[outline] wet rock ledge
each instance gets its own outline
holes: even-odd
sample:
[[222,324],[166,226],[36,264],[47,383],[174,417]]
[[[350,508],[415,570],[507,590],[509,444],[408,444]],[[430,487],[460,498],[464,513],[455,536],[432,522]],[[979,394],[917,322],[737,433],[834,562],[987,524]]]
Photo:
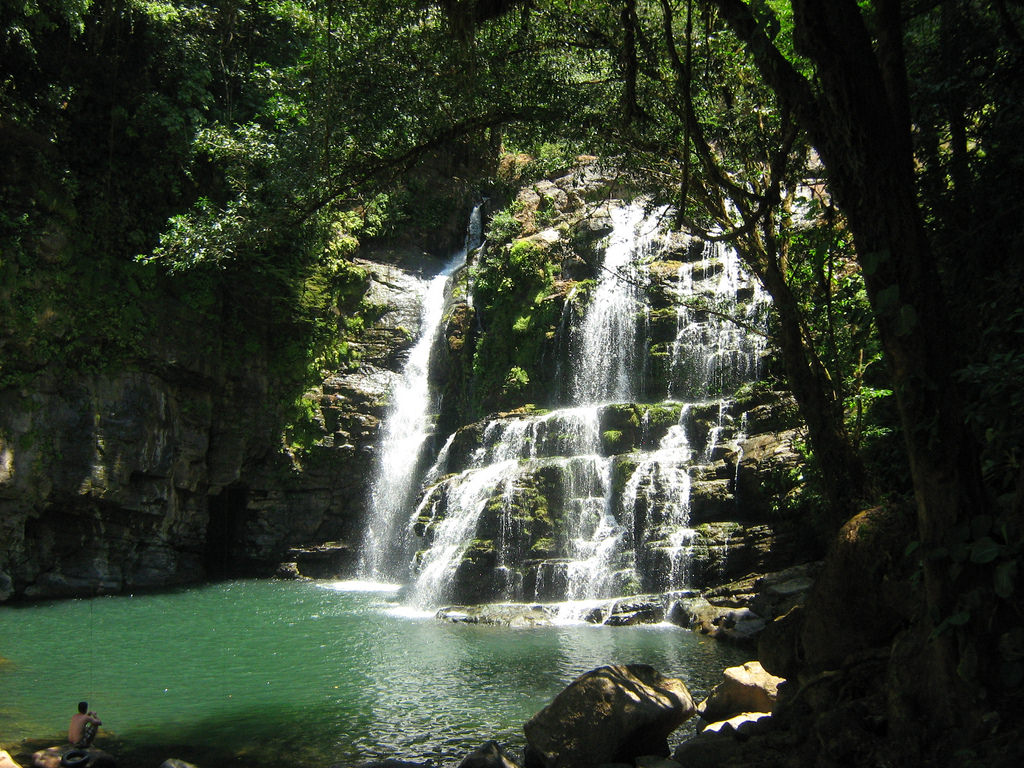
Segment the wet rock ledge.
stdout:
[[696,590],[589,601],[576,604],[508,603],[446,606],[436,613],[438,619],[452,622],[516,627],[542,625],[567,620],[581,620],[589,623],[619,626],[668,622],[737,645],[754,648],[763,630],[776,618],[784,615],[805,600],[821,567],[821,563],[813,562],[766,574],[752,574],[739,580],[703,591]]

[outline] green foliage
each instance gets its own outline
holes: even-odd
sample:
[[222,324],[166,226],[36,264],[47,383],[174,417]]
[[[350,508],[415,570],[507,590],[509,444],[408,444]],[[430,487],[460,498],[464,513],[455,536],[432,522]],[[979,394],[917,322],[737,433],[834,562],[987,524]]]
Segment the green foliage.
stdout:
[[547,265],[546,250],[539,244],[526,240],[517,240],[509,250],[508,259],[507,277],[518,285],[543,282],[547,276],[545,272]]
[[512,366],[506,376],[501,392],[504,397],[509,397],[520,394],[526,390],[529,384],[529,376],[525,370],[518,366]]
[[292,405],[284,431],[285,442],[294,455],[301,456],[313,446],[322,433],[322,416],[319,409],[319,404],[310,394],[305,394],[295,400]]
[[[943,546],[923,552],[918,541],[907,547],[906,555],[929,560],[932,566],[943,570],[956,588],[956,601],[936,621],[932,637],[961,628],[969,629],[993,621],[1000,615],[1014,616],[1019,599],[1021,571],[1024,566],[1024,537],[1019,518],[1012,510],[1012,500],[1005,496],[995,506],[992,515],[982,511],[944,533]],[[998,651],[987,663],[996,663],[1003,684],[1008,688],[1016,688],[1024,679],[1024,630],[1019,626],[999,625],[1001,636]],[[956,671],[967,682],[977,682],[979,659],[966,655]],[[994,594],[997,599],[994,604],[989,596]]]
[[[347,262],[362,241],[395,235],[401,226],[444,223],[435,210],[464,190],[456,186],[418,201],[437,171],[410,174],[397,185],[388,180],[383,155],[367,163],[374,149],[404,151],[430,129],[394,131],[393,110],[406,94],[388,91],[386,80],[342,98],[337,86],[345,68],[365,87],[387,58],[393,79],[407,72],[409,49],[379,43],[392,33],[351,2],[329,9],[280,0],[211,4],[189,0],[115,0],[109,3],[35,0],[7,8],[0,17],[5,74],[0,92],[0,139],[13,150],[0,186],[0,345],[0,387],[28,383],[41,367],[58,364],[71,376],[140,365],[156,348],[189,350],[185,364],[268,366],[275,398],[294,426],[309,420],[306,408],[294,406],[296,395],[328,370],[359,365],[356,341],[381,309],[362,302],[367,276]],[[411,2],[393,10],[406,38],[441,37],[439,24]],[[349,129],[364,131],[358,144]]]
[[998,312],[1002,297],[984,306],[991,321],[982,334],[975,360],[958,372],[958,380],[972,393],[966,415],[969,423],[979,438],[983,474],[998,495],[1013,493],[1024,463],[1024,425],[1017,415],[1024,413],[1024,395],[1017,383],[1024,374],[1024,355],[1021,351],[1020,341],[1024,336],[1024,309],[1015,306],[1008,313]]
[[553,142],[549,141],[541,141],[521,147],[516,146],[514,132],[512,138],[505,148],[507,152],[526,154],[530,158],[518,171],[515,181],[519,184],[539,179],[552,179],[566,174],[576,163],[580,152],[578,147],[566,141]]
[[488,224],[487,235],[492,245],[497,245],[510,242],[522,234],[522,224],[516,217],[515,205],[496,211],[491,217]]
[[473,359],[473,370],[478,412],[483,413],[494,408],[508,408],[538,399],[537,383],[544,380],[540,366],[546,331],[557,322],[558,305],[549,298],[553,283],[554,267],[545,248],[529,240],[517,240],[510,245],[485,250],[483,260],[474,270],[474,303],[485,331],[478,340]]
[[329,255],[310,269],[302,285],[302,291],[298,298],[297,309],[304,322],[311,330],[311,341],[305,353],[311,380],[319,380],[326,371],[353,368],[358,365],[359,355],[350,343],[359,337],[366,325],[367,315],[373,313],[373,308],[361,301],[368,284],[368,277],[364,269]]
[[772,467],[762,482],[762,491],[769,502],[771,516],[776,519],[800,523],[802,535],[806,537],[806,543],[810,551],[824,551],[835,535],[835,523],[828,505],[818,467],[806,441],[794,439],[793,448],[804,458],[801,463],[794,465],[783,464]]

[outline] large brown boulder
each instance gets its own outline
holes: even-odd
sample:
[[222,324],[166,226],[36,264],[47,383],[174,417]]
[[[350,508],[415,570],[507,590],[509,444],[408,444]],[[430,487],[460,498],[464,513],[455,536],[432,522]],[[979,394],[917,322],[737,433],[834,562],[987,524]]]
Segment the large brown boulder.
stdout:
[[795,678],[798,674],[802,656],[800,634],[802,627],[804,606],[796,605],[784,614],[777,617],[768,624],[758,638],[757,655],[763,667],[772,674],[784,678]]
[[639,755],[669,755],[667,736],[696,711],[691,695],[681,680],[665,677],[648,665],[603,666],[579,677],[523,726],[527,740],[525,768],[581,768],[616,762],[632,763]]
[[479,748],[467,755],[459,765],[459,768],[519,768],[518,764],[511,757],[498,743],[492,740],[487,742]]
[[905,625],[911,608],[907,603],[911,589],[900,576],[906,546],[912,535],[908,516],[899,509],[880,507],[862,511],[847,522],[837,536],[807,601],[800,628],[801,677],[810,677],[821,671],[839,668],[848,657],[872,648],[889,646],[897,632]]
[[697,711],[704,720],[711,722],[723,720],[742,713],[761,712],[772,713],[778,693],[778,686],[785,680],[767,673],[758,661],[749,661],[742,665],[728,668],[724,672],[723,681],[716,686],[708,697],[698,706]]

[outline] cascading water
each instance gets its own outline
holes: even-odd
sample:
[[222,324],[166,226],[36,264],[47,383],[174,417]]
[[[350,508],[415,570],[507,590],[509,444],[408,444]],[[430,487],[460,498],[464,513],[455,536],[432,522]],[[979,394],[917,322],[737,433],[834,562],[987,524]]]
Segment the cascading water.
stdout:
[[[495,419],[486,425],[479,447],[453,467],[450,450],[443,450],[427,476],[440,479],[429,487],[409,522],[410,530],[429,533],[431,546],[417,556],[418,576],[413,588],[414,601],[425,608],[447,600],[453,583],[479,531],[480,518],[489,506],[498,504],[503,511],[513,509],[516,495],[522,495],[533,473],[547,471],[552,483],[558,486],[557,493],[576,529],[573,539],[578,552],[581,572],[597,553],[592,541],[600,524],[612,518],[604,510],[609,485],[606,472],[607,459],[598,455],[600,440],[596,408],[581,408],[558,410],[544,416]],[[512,597],[507,583],[494,585],[490,593]],[[497,520],[507,531],[515,525],[503,513]],[[577,592],[586,590],[592,579],[584,578]],[[508,553],[510,541],[501,550]],[[559,576],[566,579],[565,569]],[[501,529],[496,536],[501,541]]]
[[611,209],[613,231],[605,254],[601,273],[575,340],[575,368],[573,395],[576,403],[627,402],[634,400],[640,389],[639,379],[643,368],[640,359],[642,352],[638,344],[638,314],[644,312],[646,305],[642,300],[645,279],[639,268],[640,259],[656,247],[660,239],[656,218],[646,215],[642,206],[634,205]]
[[665,500],[660,506],[660,522],[649,526],[652,536],[659,537],[664,542],[662,549],[668,554],[669,566],[665,579],[658,587],[664,590],[677,588],[686,582],[686,552],[694,532],[689,528],[691,479],[690,475],[692,454],[685,426],[689,408],[683,405],[678,422],[670,428],[658,444],[658,448],[640,461],[624,487],[622,505],[624,510],[636,510],[641,499],[647,509],[653,508],[655,499],[661,498]]
[[[553,363],[571,398],[570,406],[544,413],[507,413],[449,436],[433,465],[424,473],[418,504],[413,497],[416,480],[409,457],[424,440],[429,422],[425,370],[414,367],[412,354],[404,378],[418,382],[416,416],[400,409],[398,396],[388,426],[382,466],[372,501],[378,522],[369,527],[363,562],[366,576],[398,578],[411,560],[416,578],[408,593],[417,606],[431,609],[449,601],[480,602],[499,600],[583,601],[685,586],[689,577],[688,554],[695,532],[690,526],[692,478],[715,474],[709,467],[717,444],[728,435],[730,417],[721,393],[755,376],[763,342],[724,318],[736,312],[738,298],[744,296],[748,325],[757,325],[765,304],[729,249],[711,245],[676,268],[676,279],[663,292],[670,295],[671,308],[658,307],[659,317],[674,311],[675,334],[663,356],[667,382],[659,392],[647,373],[651,353],[650,264],[666,257],[669,239],[659,231],[658,218],[634,203],[610,209],[612,228],[602,265],[582,315],[572,322],[575,288],[557,331],[567,330],[568,354]],[[426,300],[422,344],[428,345],[437,325]],[[421,541],[415,555],[406,542]]]
[[[705,397],[726,391],[740,384],[757,378],[759,363],[766,345],[764,335],[751,331],[768,304],[768,298],[761,288],[744,275],[736,251],[720,242],[706,242],[699,261],[680,264],[674,290],[679,302],[675,338],[671,347],[669,396],[680,399]],[[731,319],[740,295],[748,298],[743,327]]]
[[391,406],[383,426],[383,436],[370,498],[370,513],[360,552],[359,576],[363,578],[381,581],[403,579],[407,570],[407,547],[401,539],[396,547],[396,538],[404,536],[407,513],[418,492],[418,458],[431,429],[431,415],[428,370],[430,355],[440,324],[451,278],[465,263],[469,251],[479,246],[482,238],[482,216],[479,204],[472,211],[464,246],[452,256],[439,273],[422,284],[419,338],[410,351],[400,378],[390,397]]

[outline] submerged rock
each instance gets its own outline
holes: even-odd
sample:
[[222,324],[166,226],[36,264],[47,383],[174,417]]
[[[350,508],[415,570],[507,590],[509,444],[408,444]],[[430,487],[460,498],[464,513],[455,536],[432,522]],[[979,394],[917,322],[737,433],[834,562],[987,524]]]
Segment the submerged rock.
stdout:
[[283,562],[278,565],[273,578],[284,580],[302,580],[307,578],[300,573],[297,562]]
[[756,642],[757,637],[766,625],[766,621],[747,607],[732,607],[713,604],[703,597],[699,597],[675,602],[669,614],[673,621],[702,634],[741,645],[753,646]]
[[436,614],[436,618],[454,623],[481,624],[506,626],[513,627],[546,625],[551,624],[553,609],[549,606],[517,604],[486,604],[470,606],[450,606],[439,609]]
[[659,596],[639,596],[635,598],[618,600],[613,603],[609,614],[601,623],[611,626],[628,626],[640,624],[653,624],[662,622],[666,616],[663,601]]
[[518,764],[512,759],[498,743],[492,740],[487,742],[479,748],[471,753],[459,764],[459,768],[519,768]]
[[572,768],[618,762],[632,762],[640,755],[669,755],[667,736],[696,712],[692,698],[682,680],[664,677],[651,666],[638,664],[602,667],[580,676],[523,726],[527,741],[525,753],[525,768]]

